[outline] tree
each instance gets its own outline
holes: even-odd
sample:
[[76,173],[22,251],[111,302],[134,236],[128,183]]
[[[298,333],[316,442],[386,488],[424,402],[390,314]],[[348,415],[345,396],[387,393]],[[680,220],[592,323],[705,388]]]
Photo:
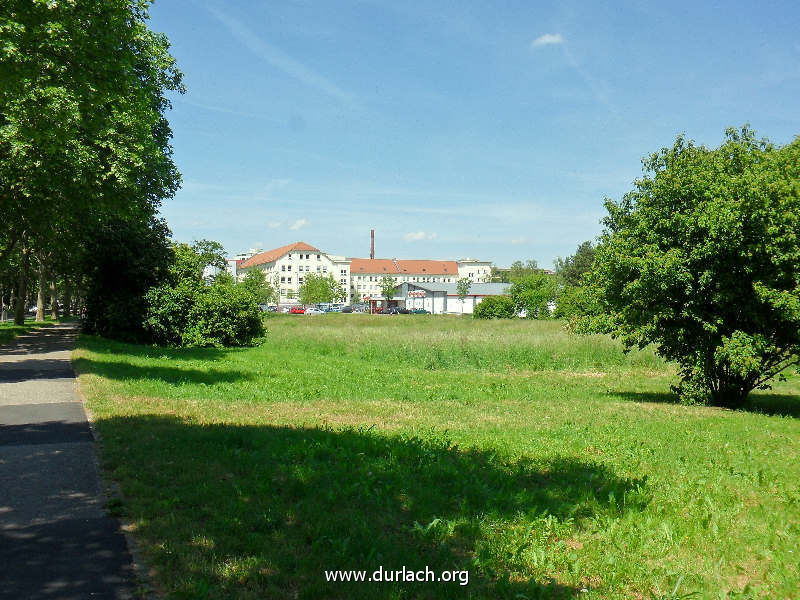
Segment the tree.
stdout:
[[171,131],[164,115],[170,104],[166,91],[183,91],[181,76],[169,54],[167,38],[146,29],[148,0],[86,0],[79,2],[52,2],[11,0],[4,5],[0,39],[0,201],[0,262],[13,252],[20,252],[17,289],[17,321],[23,318],[33,255],[44,250],[57,255],[78,254],[87,234],[101,226],[109,218],[138,218],[145,224],[155,214],[162,200],[174,194],[181,179],[172,160]]
[[387,274],[382,277],[379,282],[379,287],[381,294],[385,299],[387,304],[394,297],[396,288],[396,282],[394,277]]
[[523,262],[519,260],[513,262],[510,267],[509,276],[509,281],[512,282],[523,278],[540,272],[537,261],[533,259],[530,259]]
[[344,292],[342,287],[331,274],[326,276],[319,274],[306,274],[303,284],[299,287],[299,292],[301,303],[306,304],[329,303],[344,297]]
[[660,355],[679,364],[681,382],[675,389],[685,401],[706,401],[726,407],[742,406],[751,390],[764,386],[786,368],[797,363],[800,352],[800,202],[800,137],[785,147],[775,147],[745,126],[741,130],[727,129],[725,142],[716,150],[697,145],[680,135],[671,148],[664,148],[643,160],[644,174],[618,203],[606,199],[605,228],[592,272],[588,275],[589,290],[605,314],[597,326],[620,338],[628,348],[654,344]]
[[170,232],[165,221],[152,217],[147,224],[135,219],[110,219],[101,226],[87,239],[83,248],[83,268],[86,274],[86,311],[84,326],[88,332],[125,341],[148,341],[143,325],[146,311],[145,295],[151,287],[159,285],[169,278],[175,258],[175,251],[170,241]]
[[566,285],[575,286],[581,285],[583,275],[590,270],[594,260],[596,250],[591,241],[585,241],[578,246],[574,254],[565,258],[557,257],[554,263],[556,273]]
[[255,268],[250,268],[247,272],[242,281],[238,284],[254,296],[259,304],[273,303],[277,303],[276,296],[276,290],[267,280],[266,273],[262,270]]
[[510,292],[511,297],[518,311],[525,312],[527,318],[547,318],[551,316],[551,304],[555,299],[557,288],[556,280],[553,276],[539,271],[518,280],[511,285]]
[[469,293],[472,283],[471,279],[467,278],[460,278],[457,282],[457,291],[458,297],[462,304]]
[[205,277],[208,282],[212,282],[218,274],[227,271],[226,253],[224,247],[219,242],[203,239],[193,241],[191,245],[192,250],[199,256],[204,264],[204,273],[211,272]]

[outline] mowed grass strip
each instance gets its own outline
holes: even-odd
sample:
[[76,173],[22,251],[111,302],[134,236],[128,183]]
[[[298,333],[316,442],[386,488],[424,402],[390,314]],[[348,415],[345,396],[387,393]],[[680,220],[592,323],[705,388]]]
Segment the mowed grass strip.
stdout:
[[[648,350],[627,355],[608,337],[571,337],[555,322],[477,322],[469,319],[415,316],[319,315],[269,318],[269,334],[261,347],[229,350],[174,350],[121,344],[84,336],[75,357],[80,379],[103,439],[103,464],[125,494],[116,508],[130,520],[160,587],[172,598],[797,598],[800,594],[797,553],[800,545],[800,383],[796,377],[754,397],[749,412],[675,405],[669,392],[675,371]],[[340,569],[469,570],[470,583],[328,583],[324,571]]]

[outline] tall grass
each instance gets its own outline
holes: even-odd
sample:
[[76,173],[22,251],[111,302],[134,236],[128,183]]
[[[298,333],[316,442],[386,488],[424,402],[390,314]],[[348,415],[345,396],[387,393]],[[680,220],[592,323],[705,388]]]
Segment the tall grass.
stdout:
[[477,322],[467,317],[445,317],[430,315],[385,315],[381,316],[328,314],[304,317],[285,315],[277,315],[268,320],[271,342],[313,354],[345,356],[360,360],[382,362],[388,366],[405,365],[431,370],[522,371],[568,370],[579,371],[630,368],[661,370],[665,368],[664,362],[650,348],[623,353],[622,345],[606,336],[577,336],[568,334],[560,321],[501,320]]

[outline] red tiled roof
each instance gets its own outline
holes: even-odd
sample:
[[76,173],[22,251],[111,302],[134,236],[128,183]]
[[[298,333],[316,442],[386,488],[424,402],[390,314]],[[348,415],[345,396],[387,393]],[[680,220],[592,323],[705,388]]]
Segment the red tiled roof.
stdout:
[[397,260],[398,266],[401,273],[420,275],[458,275],[458,267],[455,261],[416,260]]
[[351,274],[358,273],[383,273],[396,274],[399,272],[393,261],[390,259],[373,259],[351,258],[350,269]]
[[291,251],[321,252],[317,249],[304,242],[297,242],[278,248],[257,254],[241,263],[238,267],[243,269],[271,262],[276,260]]
[[458,267],[456,261],[411,260],[371,259],[351,258],[350,274],[364,273],[373,274],[380,274],[385,273],[389,274],[432,275],[458,275]]

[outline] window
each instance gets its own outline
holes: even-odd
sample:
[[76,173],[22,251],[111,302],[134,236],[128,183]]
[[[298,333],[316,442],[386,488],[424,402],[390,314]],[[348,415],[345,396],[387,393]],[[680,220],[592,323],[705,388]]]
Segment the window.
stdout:
[[346,269],[343,269],[339,271],[341,276],[346,276],[347,274],[347,273]]
[[303,283],[303,279],[305,278],[301,277],[298,277],[298,283],[302,285]]
[[323,273],[327,273],[327,266],[323,266]]
[[288,255],[287,253],[287,257],[290,261],[292,257],[291,253],[290,252]]
[[306,254],[305,257],[307,260],[310,259],[310,255],[308,254]]
[[293,266],[289,265],[287,267],[287,271],[291,271],[291,267]]
[[343,279],[340,279],[340,284],[345,285],[346,285],[347,282],[345,278],[341,278]]
[[282,265],[281,268],[281,270],[285,272],[286,270],[286,265]]
[[281,277],[280,281],[281,283],[285,283],[286,278],[285,277]]
[[318,264],[316,268],[317,273],[319,273],[321,269],[321,268]]
[[319,254],[317,254],[316,257],[318,261],[321,259]]
[[285,288],[282,288],[281,291],[281,296],[286,296],[287,292]]

